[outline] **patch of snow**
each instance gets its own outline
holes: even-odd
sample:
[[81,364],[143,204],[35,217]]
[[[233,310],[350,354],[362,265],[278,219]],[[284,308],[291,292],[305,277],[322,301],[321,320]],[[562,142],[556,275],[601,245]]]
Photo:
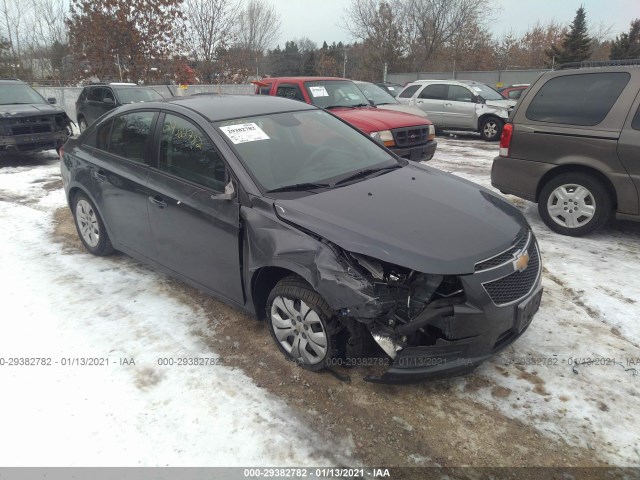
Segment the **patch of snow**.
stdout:
[[[543,281],[545,292],[540,310],[525,334],[497,357],[481,366],[475,374],[490,378],[489,386],[472,393],[464,391],[467,379],[459,378],[454,381],[460,393],[497,409],[508,416],[532,424],[546,435],[562,438],[571,444],[593,449],[594,454],[616,465],[640,466],[640,425],[633,416],[640,398],[640,252],[640,224],[617,222],[587,237],[576,238],[559,235],[549,230],[540,219],[536,205],[513,196],[506,195],[524,213],[538,239],[544,266]],[[475,182],[495,191],[490,183],[491,164],[498,153],[498,145],[462,134],[451,138],[439,138],[435,158],[427,164]]]

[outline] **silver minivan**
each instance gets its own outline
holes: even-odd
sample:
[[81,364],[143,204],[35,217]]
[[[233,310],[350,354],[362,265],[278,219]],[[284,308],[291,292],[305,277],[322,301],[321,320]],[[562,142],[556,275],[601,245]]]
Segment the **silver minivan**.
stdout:
[[469,80],[418,80],[407,85],[396,98],[401,103],[418,107],[425,112],[437,130],[464,130],[478,132],[485,141],[496,141],[500,139],[502,128],[516,102],[505,98],[495,90],[485,84]]

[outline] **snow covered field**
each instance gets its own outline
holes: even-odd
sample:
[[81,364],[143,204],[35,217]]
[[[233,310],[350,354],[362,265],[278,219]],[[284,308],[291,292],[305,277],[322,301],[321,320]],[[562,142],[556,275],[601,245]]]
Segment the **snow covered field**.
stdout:
[[[165,294],[167,278],[126,257],[96,258],[52,240],[53,211],[65,204],[55,154],[46,154],[26,164],[0,160],[0,296],[2,327],[0,338],[0,384],[4,393],[0,397],[0,465],[59,466],[139,466],[327,465],[345,461],[354,464],[358,456],[321,440],[285,403],[260,388],[242,372],[216,363],[217,354],[197,335],[199,331],[215,332],[216,325],[197,308]],[[541,223],[535,205],[510,197],[524,212],[538,237],[544,262],[542,307],[525,335],[503,353],[467,377],[451,379],[455,395],[483,404],[510,418],[532,425],[545,435],[592,451],[595,456],[616,465],[640,466],[640,423],[635,420],[640,390],[640,224],[619,222],[589,237],[576,239],[553,234]],[[428,164],[490,187],[490,167],[498,147],[471,136],[440,138],[435,158]],[[213,366],[158,366],[158,358],[199,358]],[[13,357],[53,359],[50,366],[7,366]],[[93,366],[67,365],[88,358],[109,359],[109,365]]]

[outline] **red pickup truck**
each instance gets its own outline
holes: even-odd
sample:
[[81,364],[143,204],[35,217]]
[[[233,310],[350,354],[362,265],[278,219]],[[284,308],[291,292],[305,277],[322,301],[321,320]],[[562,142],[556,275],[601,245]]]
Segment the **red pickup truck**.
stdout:
[[279,78],[268,78],[253,82],[256,87],[256,94],[279,96],[306,102],[328,110],[341,119],[381,142],[395,154],[408,160],[419,161],[431,160],[436,150],[435,131],[432,121],[410,114],[374,108],[352,80],[332,77],[281,77]]

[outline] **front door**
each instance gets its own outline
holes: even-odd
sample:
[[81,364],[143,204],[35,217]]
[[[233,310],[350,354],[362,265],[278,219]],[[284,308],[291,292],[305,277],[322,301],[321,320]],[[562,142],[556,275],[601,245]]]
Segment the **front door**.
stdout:
[[229,199],[224,197],[225,189],[231,178],[226,163],[213,143],[197,125],[183,117],[167,113],[161,120],[162,126],[158,131],[158,161],[156,167],[149,172],[149,185],[152,191],[147,200],[150,222],[157,254],[157,262],[185,277],[237,303],[242,303],[241,270],[239,248],[239,204],[236,198]]

